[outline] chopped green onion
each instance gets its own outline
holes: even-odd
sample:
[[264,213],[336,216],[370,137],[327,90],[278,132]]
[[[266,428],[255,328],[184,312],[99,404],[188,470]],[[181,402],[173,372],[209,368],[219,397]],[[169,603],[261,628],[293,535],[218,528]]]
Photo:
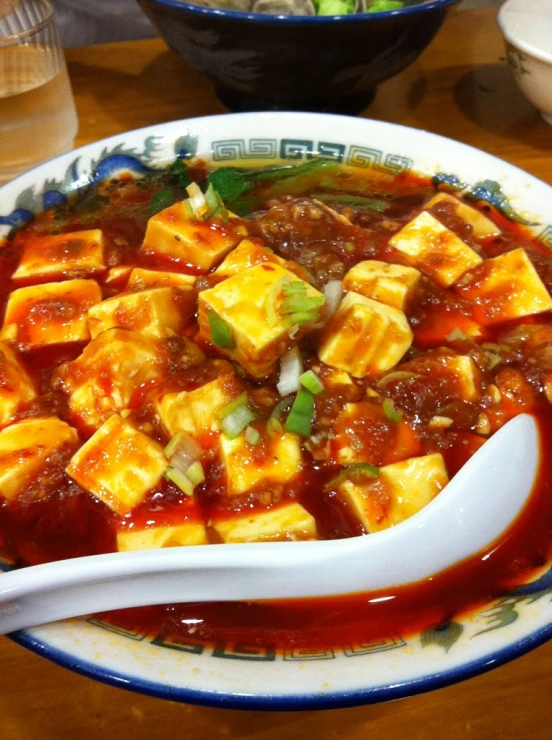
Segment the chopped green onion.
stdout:
[[190,205],[197,219],[204,220],[208,217],[210,208],[203,193],[197,184],[198,183],[193,182],[185,188],[188,193]]
[[225,416],[220,422],[221,427],[226,436],[230,439],[234,439],[236,437],[255,419],[255,415],[246,404],[241,404],[236,408]]
[[247,426],[245,433],[245,439],[248,444],[255,446],[259,441],[261,436],[258,430],[251,426]]
[[189,496],[193,495],[193,484],[185,474],[169,465],[165,473],[166,479],[173,483],[185,494]]
[[313,370],[308,370],[300,376],[299,381],[304,387],[314,395],[317,395],[323,391],[325,387],[320,379]]
[[309,437],[310,435],[314,409],[314,395],[310,392],[302,387],[298,392],[286,422],[285,427],[286,432],[297,434],[304,437]]
[[211,218],[218,215],[224,222],[228,222],[228,213],[220,197],[213,187],[211,182],[205,194],[205,198],[210,209],[210,213],[206,217]]
[[275,419],[280,420],[282,414],[287,408],[291,403],[293,399],[291,395],[282,399],[275,407],[272,412],[271,417]]
[[390,420],[395,423],[399,423],[401,420],[403,415],[403,411],[399,409],[395,409],[394,401],[390,398],[385,398],[383,402],[383,410],[386,417]]
[[486,350],[488,350],[492,352],[500,352],[501,350],[501,345],[489,342],[484,342],[486,343],[482,343],[481,347]]
[[205,481],[205,476],[204,472],[203,467],[200,461],[196,461],[190,466],[186,472],[186,476],[194,487]]
[[487,353],[488,362],[487,367],[488,372],[493,369],[502,362],[502,357],[495,353]]
[[379,474],[379,468],[368,463],[357,463],[346,467],[333,479],[325,484],[325,489],[329,490],[334,488],[347,480],[357,480],[363,477],[376,478]]
[[386,375],[380,379],[377,383],[377,387],[380,388],[386,387],[390,383],[399,381],[412,379],[420,377],[420,374],[408,371],[395,371]]
[[274,437],[276,433],[278,434],[282,434],[284,430],[282,425],[280,421],[271,415],[268,420],[266,424],[266,430],[267,434],[270,438]]
[[232,329],[214,310],[208,309],[208,318],[211,336],[211,338],[216,347],[220,349],[232,349],[236,347],[232,335]]
[[468,335],[462,330],[458,327],[456,327],[446,336],[446,340],[450,342],[459,341],[472,341],[470,336]]
[[188,198],[182,202],[182,203],[186,212],[186,215],[189,219],[194,220],[196,218],[190,202]]
[[246,391],[224,406],[217,411],[216,415],[219,422],[223,421],[225,417],[233,412],[241,406],[246,406],[248,401],[248,397]]
[[164,454],[167,459],[171,459],[170,458],[177,448],[179,444],[181,436],[181,433],[176,433],[171,439],[164,449]]

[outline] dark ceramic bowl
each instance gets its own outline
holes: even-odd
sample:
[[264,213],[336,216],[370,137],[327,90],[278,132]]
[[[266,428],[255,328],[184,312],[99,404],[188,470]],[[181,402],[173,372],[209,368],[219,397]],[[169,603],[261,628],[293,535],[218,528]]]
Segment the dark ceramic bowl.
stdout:
[[199,7],[177,0],[138,0],[170,47],[192,67],[203,73],[214,82],[220,99],[231,111],[264,110],[305,110],[358,113],[370,103],[378,84],[402,71],[420,55],[441,26],[448,8],[460,0],[437,0],[391,12],[345,16],[271,16]]

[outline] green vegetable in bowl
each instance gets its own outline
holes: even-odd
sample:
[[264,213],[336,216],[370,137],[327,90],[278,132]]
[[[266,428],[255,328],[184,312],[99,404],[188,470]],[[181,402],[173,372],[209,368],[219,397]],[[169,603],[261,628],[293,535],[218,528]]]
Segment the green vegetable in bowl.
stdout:
[[354,13],[356,9],[356,0],[313,0],[317,15],[346,15]]
[[401,0],[373,0],[371,6],[365,11],[369,13],[384,12],[399,9],[404,7],[406,3]]

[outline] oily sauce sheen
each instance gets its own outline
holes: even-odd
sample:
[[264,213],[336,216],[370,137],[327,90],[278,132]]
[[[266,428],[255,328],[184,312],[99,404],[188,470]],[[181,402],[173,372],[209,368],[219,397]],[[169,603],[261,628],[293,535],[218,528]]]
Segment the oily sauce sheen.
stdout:
[[[552,322],[549,313],[486,326],[476,343],[467,336],[474,321],[473,303],[461,292],[441,288],[436,281],[424,278],[407,313],[415,341],[400,364],[411,363],[412,371],[392,380],[379,391],[403,411],[409,426],[393,423],[371,409],[336,432],[348,435],[355,450],[381,467],[406,457],[441,452],[451,477],[484,442],[488,432],[477,425],[483,411],[493,432],[517,413],[530,412],[539,420],[543,453],[538,482],[529,504],[505,536],[485,552],[426,581],[376,593],[347,595],[333,598],[241,604],[192,604],[146,607],[109,613],[109,620],[126,629],[164,635],[193,644],[229,643],[262,651],[296,648],[315,650],[368,643],[399,635],[404,636],[453,619],[500,595],[539,572],[552,559],[552,462],[546,453],[552,443],[552,408],[546,393],[547,373],[552,373]],[[16,498],[0,501],[0,545],[5,556],[19,566],[114,551],[120,530],[214,520],[262,510],[281,501],[297,501],[315,518],[319,538],[333,539],[361,535],[362,526],[327,483],[340,471],[326,462],[324,450],[313,449],[313,457],[298,478],[282,490],[256,491],[239,499],[224,497],[225,471],[214,455],[205,463],[206,481],[195,490],[196,505],[165,477],[132,511],[120,517],[64,472],[75,450],[68,446],[53,453],[41,474]],[[344,168],[327,185],[327,173],[307,175],[270,186],[260,180],[244,198],[250,237],[257,237],[279,257],[299,263],[319,285],[342,279],[348,270],[362,260],[393,261],[389,238],[407,224],[436,193],[429,180],[411,175],[375,178]],[[171,204],[187,196],[176,175],[169,173],[136,181],[129,178],[108,183],[55,210],[46,211],[4,243],[0,255],[0,302],[3,312],[11,290],[55,279],[12,281],[24,243],[38,236],[101,228],[105,239],[107,267],[134,266],[196,275],[199,290],[211,288],[210,276],[192,265],[140,251],[153,200],[169,188]],[[85,342],[24,350],[19,358],[39,390],[39,396],[17,412],[16,421],[53,414],[77,427],[81,444],[94,432],[73,417],[64,392],[55,381],[57,368],[81,355]],[[486,259],[524,247],[546,288],[552,291],[552,261],[546,249],[523,227],[512,223],[483,203],[476,206],[501,229],[500,236],[476,240],[469,225],[447,203],[440,203],[431,211],[439,221]],[[501,403],[459,401],[457,389],[440,371],[437,361],[421,383],[415,368],[427,351],[444,346],[475,359],[487,385],[494,383],[502,389]],[[167,364],[166,388],[171,391],[191,391],[218,377],[224,358],[213,345],[197,337],[197,325],[184,331],[208,357],[198,365],[192,347],[178,336],[166,342]],[[365,402],[367,382],[327,387],[316,399],[312,434],[325,436],[336,431],[336,420],[345,404]],[[131,397],[129,419],[162,444],[169,442],[150,399],[158,381],[146,381]],[[246,379],[252,409],[261,417],[278,402],[275,371],[267,382]],[[354,228],[317,209],[310,196],[318,196],[325,187],[326,203],[353,223]],[[30,321],[41,322],[46,314],[64,315],[72,307],[50,303],[36,307]],[[92,276],[100,285],[104,299],[124,290],[124,281],[106,283],[102,273]],[[359,195],[385,203],[379,210],[344,201],[344,196]],[[455,420],[451,428],[430,429],[429,422],[437,414]],[[308,341],[301,346],[306,370],[318,360]],[[482,343],[503,349],[496,364],[489,369],[489,351],[481,348]],[[202,183],[209,171],[200,164],[188,169],[193,180]],[[207,448],[215,443],[207,433],[200,446]],[[539,327],[539,340],[533,341],[531,327]],[[263,456],[263,439],[253,453]],[[224,233],[224,223],[213,226]]]

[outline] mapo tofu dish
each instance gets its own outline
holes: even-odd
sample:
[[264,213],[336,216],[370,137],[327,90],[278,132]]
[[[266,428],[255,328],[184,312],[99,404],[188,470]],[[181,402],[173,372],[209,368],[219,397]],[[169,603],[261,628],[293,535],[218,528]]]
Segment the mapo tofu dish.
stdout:
[[0,537],[4,554],[19,565],[104,552],[206,544],[328,539],[370,534],[399,524],[431,502],[472,454],[509,419],[524,411],[546,418],[552,397],[552,261],[543,245],[488,204],[476,203],[415,175],[378,176],[320,160],[296,166],[211,169],[179,160],[168,170],[138,179],[111,180],[42,215],[6,240],[1,249],[3,313],[0,341]]

